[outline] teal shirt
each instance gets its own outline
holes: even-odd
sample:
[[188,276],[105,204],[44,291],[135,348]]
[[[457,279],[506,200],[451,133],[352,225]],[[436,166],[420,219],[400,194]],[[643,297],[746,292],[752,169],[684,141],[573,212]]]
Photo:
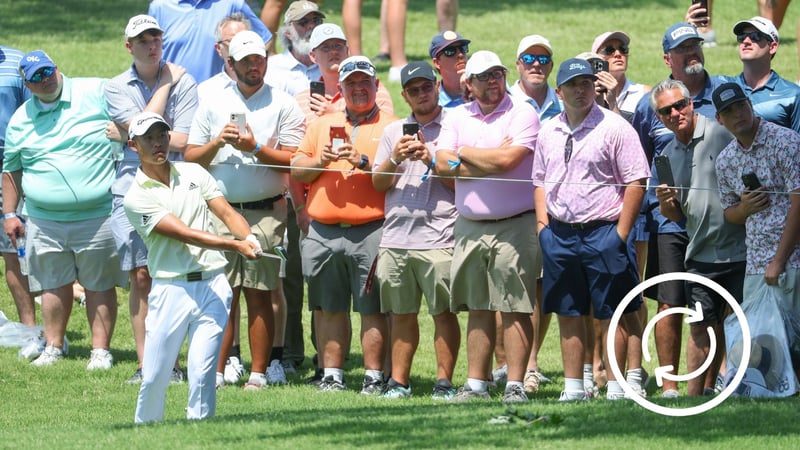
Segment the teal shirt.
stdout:
[[121,150],[121,146],[108,140],[105,133],[106,124],[111,120],[107,111],[103,88],[106,80],[97,78],[79,78],[73,79],[63,76],[63,90],[56,107],[46,110],[36,98],[29,99],[12,116],[7,129],[3,172],[12,172],[22,170],[22,186],[25,197],[24,213],[30,217],[56,221],[70,222],[110,216],[112,199],[110,189],[115,177],[115,161]]

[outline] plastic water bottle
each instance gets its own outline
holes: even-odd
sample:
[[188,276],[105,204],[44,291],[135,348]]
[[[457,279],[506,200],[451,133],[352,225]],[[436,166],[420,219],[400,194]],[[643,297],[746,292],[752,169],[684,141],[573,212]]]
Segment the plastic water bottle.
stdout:
[[26,249],[23,243],[17,249],[17,255],[19,260],[20,270],[23,275],[28,275],[28,270],[26,254]]

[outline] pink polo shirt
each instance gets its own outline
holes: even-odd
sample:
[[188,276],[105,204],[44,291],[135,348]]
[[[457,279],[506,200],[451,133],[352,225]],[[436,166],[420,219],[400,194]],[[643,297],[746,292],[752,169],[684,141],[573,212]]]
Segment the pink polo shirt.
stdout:
[[457,178],[455,182],[455,204],[460,215],[471,220],[503,219],[524,212],[533,210],[533,186],[530,179],[533,160],[533,150],[540,126],[536,111],[529,104],[515,100],[507,94],[495,110],[486,115],[482,113],[477,102],[471,102],[452,109],[444,119],[439,137],[438,149],[457,151],[458,147],[466,146],[483,148],[487,151],[499,147],[504,138],[512,137],[512,145],[525,147],[530,150],[524,159],[514,168],[506,172],[475,179]]
[[[576,129],[570,131],[565,111],[546,122],[540,132],[534,151],[533,185],[545,188],[547,212],[557,220],[570,223],[584,223],[594,220],[617,221],[622,210],[625,185],[638,179],[649,178],[650,173],[645,154],[636,132],[624,118],[595,104],[584,120]],[[565,162],[565,148],[570,132],[573,137],[573,148],[569,162]]]

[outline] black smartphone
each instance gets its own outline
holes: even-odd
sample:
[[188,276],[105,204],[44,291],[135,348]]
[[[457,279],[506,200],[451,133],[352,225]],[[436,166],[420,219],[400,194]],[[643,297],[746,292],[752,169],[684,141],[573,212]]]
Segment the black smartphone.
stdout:
[[595,74],[601,71],[609,72],[609,64],[606,60],[598,58],[591,58],[587,61],[591,64],[594,74]]
[[751,191],[756,190],[762,186],[758,178],[754,172],[750,172],[742,175],[742,180],[744,185],[746,189]]
[[694,4],[698,3],[702,6],[700,7],[706,10],[706,11],[705,15],[701,17],[695,17],[699,19],[701,18],[705,18],[705,21],[699,23],[698,26],[704,27],[707,26],[708,12],[708,1],[706,0],[692,0],[693,5]]
[[313,94],[318,94],[322,96],[326,95],[325,94],[325,87],[324,82],[316,81],[311,81],[310,84],[310,93]]
[[404,123],[402,126],[402,131],[403,135],[407,135],[416,137],[419,130],[419,126],[418,123]]
[[672,171],[670,162],[668,157],[663,155],[655,156],[654,162],[656,170],[657,175],[659,180],[659,184],[666,184],[669,186],[675,186],[675,183]]

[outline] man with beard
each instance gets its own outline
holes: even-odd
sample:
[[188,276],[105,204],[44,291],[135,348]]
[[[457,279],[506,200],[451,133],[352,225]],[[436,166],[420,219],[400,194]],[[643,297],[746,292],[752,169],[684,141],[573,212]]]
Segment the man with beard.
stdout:
[[451,401],[460,401],[490,398],[488,391],[491,361],[496,339],[496,311],[501,315],[508,370],[508,377],[503,402],[528,402],[523,383],[533,332],[530,316],[536,302],[536,278],[541,270],[541,258],[536,239],[531,231],[535,226],[532,184],[518,181],[530,180],[534,146],[539,128],[539,121],[533,107],[514,99],[506,91],[506,68],[494,52],[480,51],[471,56],[465,67],[466,85],[475,100],[453,109],[443,121],[436,154],[436,166],[440,173],[455,176],[455,203],[459,214],[454,227],[455,242],[451,272],[451,311],[468,311],[467,339],[468,379]]
[[560,100],[557,96],[555,90],[548,83],[548,78],[553,68],[553,52],[549,41],[541,35],[530,35],[523,38],[518,45],[516,66],[520,76],[519,80],[510,87],[510,94],[527,102],[533,106],[542,122],[560,113],[562,109]]
[[[287,214],[285,197],[288,181],[286,174],[268,166],[287,166],[291,155],[303,136],[303,118],[296,101],[287,94],[264,83],[267,61],[264,41],[253,31],[241,31],[230,41],[229,63],[236,73],[237,81],[200,104],[190,131],[186,159],[208,167],[226,198],[248,221],[261,247],[271,253],[276,246],[282,245]],[[273,307],[282,315],[285,307],[279,274],[279,260],[267,257],[256,261],[245,261],[241,255],[228,254],[227,276],[234,291],[232,311],[238,307],[239,291],[243,292],[247,303],[252,365],[250,377],[244,388],[255,390],[263,388],[268,383],[287,383],[279,356],[270,357],[275,333],[282,333],[283,322],[275,326]],[[232,328],[227,326],[216,378],[219,384],[232,340]],[[246,120],[244,133],[231,119],[232,114],[244,115]],[[221,222],[216,227],[225,237],[230,233]]]
[[439,104],[445,108],[454,107],[464,103],[464,86],[461,79],[464,72],[469,50],[468,45],[471,41],[462,37],[458,32],[446,30],[434,36],[429,47],[429,54],[432,59],[432,63],[441,76],[441,87],[439,97]]
[[323,23],[325,15],[320,12],[317,4],[306,0],[300,0],[291,3],[284,16],[284,24],[277,32],[285,51],[271,57],[267,74],[267,79],[269,84],[294,96],[307,89],[311,80],[318,80],[320,76],[320,69],[310,56],[310,38],[314,28]]
[[[709,75],[704,68],[703,40],[695,27],[686,23],[676,23],[667,30],[662,40],[665,64],[671,69],[670,78],[681,81],[689,91],[696,113],[712,119],[716,113],[711,99],[714,88],[725,81],[723,77]],[[652,215],[646,274],[646,279],[661,273],[684,272],[684,260],[689,239],[684,224],[671,221],[660,213],[654,191],[650,189],[646,194],[645,207]],[[650,104],[649,98],[645,95],[634,110],[632,124],[638,135],[649,161],[661,154],[664,148],[674,139],[674,135],[660,120]],[[671,365],[677,369],[680,356],[682,319],[679,314],[672,314],[657,322],[655,330],[656,347],[661,365]],[[652,290],[648,290],[644,295],[658,300],[658,312],[686,304],[685,285],[683,281],[662,282]],[[657,173],[653,171],[650,186],[659,186]]]

